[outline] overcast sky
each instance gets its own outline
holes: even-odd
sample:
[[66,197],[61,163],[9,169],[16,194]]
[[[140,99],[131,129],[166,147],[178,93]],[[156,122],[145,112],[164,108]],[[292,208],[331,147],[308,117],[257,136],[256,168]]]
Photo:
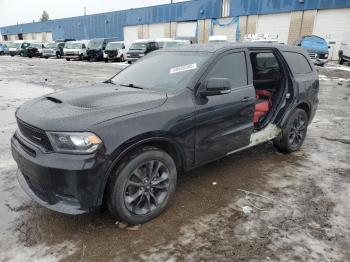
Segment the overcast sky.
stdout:
[[[12,25],[17,23],[26,23],[39,20],[44,9],[49,13],[50,19],[64,18],[66,17],[79,16],[84,14],[84,6],[85,6],[88,14],[92,14],[127,9],[161,4],[170,3],[170,0],[0,0],[0,26]],[[174,2],[179,2],[185,0],[174,0]]]

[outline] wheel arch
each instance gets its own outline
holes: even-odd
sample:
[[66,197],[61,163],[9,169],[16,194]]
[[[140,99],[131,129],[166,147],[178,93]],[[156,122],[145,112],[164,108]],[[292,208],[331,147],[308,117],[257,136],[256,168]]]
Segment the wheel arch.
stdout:
[[[185,169],[185,155],[184,151],[180,145],[173,139],[165,136],[153,136],[150,137],[139,139],[134,138],[129,140],[115,150],[111,156],[111,163],[106,173],[102,183],[98,199],[98,205],[102,204],[104,201],[107,185],[112,173],[113,173],[124,158],[129,154],[139,149],[147,146],[151,146],[156,147],[165,151],[174,159],[178,173]],[[127,142],[131,140],[133,142]]]
[[311,106],[308,102],[304,101],[297,103],[292,108],[287,111],[289,112],[285,114],[282,119],[279,123],[278,125],[282,127],[287,123],[289,117],[294,110],[298,108],[304,110],[307,114],[309,121],[310,121],[311,114],[312,110]]

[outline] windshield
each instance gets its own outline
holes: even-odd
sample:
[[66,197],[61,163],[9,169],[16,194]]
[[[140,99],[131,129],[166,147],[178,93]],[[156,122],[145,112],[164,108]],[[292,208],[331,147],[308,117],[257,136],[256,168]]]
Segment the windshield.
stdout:
[[158,52],[149,55],[145,58],[117,74],[112,80],[114,83],[128,86],[130,85],[146,89],[158,89],[172,92],[186,87],[193,76],[210,55],[208,53],[200,52]]
[[89,47],[91,49],[98,49],[102,48],[102,46],[103,40],[101,39],[97,40],[90,40]]
[[11,43],[7,46],[10,48],[19,48],[20,47],[22,43]]
[[51,43],[47,45],[46,48],[55,48],[59,45],[56,43]]
[[315,36],[308,36],[310,37],[305,37],[302,42],[302,47],[306,48],[306,49],[310,48],[311,49],[316,49],[324,51],[328,51],[328,45],[326,41],[322,38]]
[[34,43],[30,44],[30,47],[41,48],[42,48],[42,45],[41,44],[37,44]]
[[122,44],[124,43],[115,43],[111,42],[107,44],[106,49],[107,50],[109,50],[122,49],[124,45]]
[[145,50],[147,47],[147,43],[137,42],[139,43],[134,43],[130,46],[129,50]]
[[72,42],[68,42],[65,44],[65,48],[68,49],[81,49],[82,47],[82,43]]

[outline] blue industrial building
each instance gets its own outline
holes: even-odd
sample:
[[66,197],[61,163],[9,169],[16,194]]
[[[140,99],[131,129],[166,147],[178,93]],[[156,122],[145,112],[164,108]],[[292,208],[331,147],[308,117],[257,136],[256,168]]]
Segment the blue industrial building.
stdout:
[[[122,40],[124,37],[123,28],[126,26],[162,23],[173,22],[194,21],[217,18],[228,16],[233,17],[268,14],[308,10],[314,10],[350,8],[350,0],[194,0],[185,2],[148,7],[98,14],[51,20],[44,22],[38,22],[8,26],[0,28],[2,36],[6,39],[10,36],[17,35],[20,40],[23,34],[43,32],[51,32],[53,39],[69,38],[82,39],[88,39],[100,37],[116,37]],[[228,12],[223,15],[223,6],[228,4]]]

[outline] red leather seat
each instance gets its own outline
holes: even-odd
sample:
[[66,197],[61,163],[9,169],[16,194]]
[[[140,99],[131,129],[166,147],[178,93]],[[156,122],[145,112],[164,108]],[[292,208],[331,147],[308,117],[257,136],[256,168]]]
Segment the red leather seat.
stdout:
[[260,119],[262,117],[267,114],[270,109],[271,105],[271,100],[272,92],[267,90],[256,90],[256,96],[257,100],[255,106],[255,110],[253,120],[254,123],[257,123]]

